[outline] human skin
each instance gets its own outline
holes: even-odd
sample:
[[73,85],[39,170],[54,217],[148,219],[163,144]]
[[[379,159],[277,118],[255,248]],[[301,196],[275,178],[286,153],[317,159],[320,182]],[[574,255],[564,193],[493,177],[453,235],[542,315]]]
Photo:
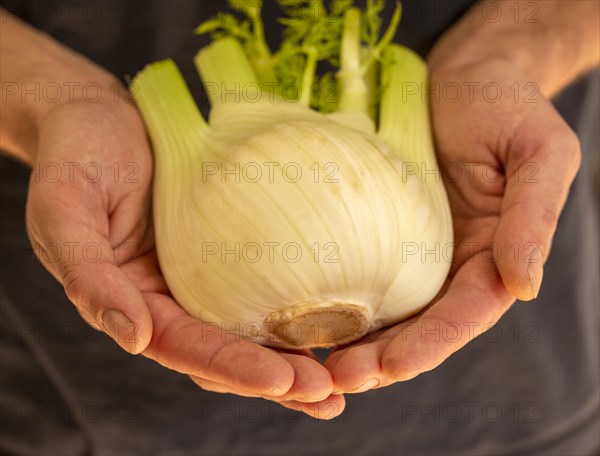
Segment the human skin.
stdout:
[[[357,393],[407,380],[436,367],[471,340],[496,323],[517,299],[527,301],[536,298],[542,281],[544,262],[548,256],[559,216],[580,164],[580,148],[578,138],[548,100],[577,77],[597,65],[600,60],[599,3],[594,1],[558,2],[536,2],[535,22],[526,22],[523,9],[519,20],[515,20],[514,2],[496,2],[489,8],[485,2],[478,5],[441,38],[429,55],[430,89],[438,88],[438,96],[430,96],[433,129],[440,169],[449,171],[444,177],[453,216],[456,250],[449,276],[437,299],[418,315],[393,327],[370,335],[331,354],[325,364],[333,375],[336,392]],[[463,88],[461,96],[443,95],[443,89],[452,85]],[[482,90],[487,84],[494,84],[501,92]],[[497,21],[498,4],[503,14]]]
[[[126,102],[124,87],[118,102],[114,101],[116,79],[102,69],[10,16],[2,26],[1,59],[2,80],[24,82],[100,82],[107,96],[95,103],[87,102],[76,89],[74,98],[53,103],[23,103],[16,96],[1,105],[0,148],[39,168],[50,163],[99,163],[105,170],[114,164],[136,163],[135,182],[115,181],[113,173],[92,185],[77,172],[72,180],[67,173],[57,182],[31,179],[27,205],[27,226],[30,239],[48,270],[65,286],[66,294],[89,324],[110,334],[127,352],[146,355],[165,366],[191,376],[196,383],[207,390],[266,398],[320,418],[333,418],[344,410],[343,392],[358,392],[404,380],[433,368],[477,334],[477,330],[452,343],[421,342],[421,331],[429,323],[481,323],[478,327],[495,321],[508,309],[516,297],[530,300],[538,291],[555,223],[579,164],[578,140],[546,99],[596,62],[598,49],[585,49],[577,59],[569,48],[566,74],[557,56],[545,62],[532,58],[561,32],[570,38],[573,26],[556,25],[553,17],[594,17],[594,2],[582,2],[570,9],[560,4],[540,2],[540,22],[551,31],[542,37],[521,30],[522,24],[498,23],[462,21],[444,36],[429,59],[433,82],[496,81],[506,90],[514,83],[538,82],[541,92],[534,96],[537,103],[518,103],[503,99],[495,105],[479,98],[451,103],[432,103],[433,125],[440,163],[498,163],[505,170],[528,161],[539,164],[538,183],[530,187],[508,175],[496,181],[462,179],[447,182],[458,243],[478,242],[481,247],[493,240],[500,245],[539,245],[539,258],[524,250],[518,257],[543,261],[524,263],[501,259],[496,263],[486,260],[482,249],[462,249],[470,254],[455,258],[450,279],[437,301],[415,318],[333,353],[323,367],[308,352],[285,353],[245,342],[186,315],[169,294],[156,260],[149,210],[152,159],[143,124],[133,104]],[[79,248],[51,263],[43,252],[51,245],[84,245],[93,241],[101,246],[101,261],[91,263]],[[509,36],[519,41],[523,53],[512,55]],[[595,25],[589,23],[585,28],[594,42]],[[528,64],[528,57],[549,70],[543,71]],[[587,47],[571,40],[572,46],[578,49]],[[476,42],[487,43],[483,50]]]
[[[70,94],[66,89],[61,99],[48,104],[43,96],[37,101],[30,96],[23,103],[20,93],[5,96],[0,108],[0,148],[33,167],[26,206],[26,226],[34,250],[43,264],[64,287],[67,295],[87,323],[111,336],[129,353],[142,354],[169,368],[188,375],[199,385],[208,390],[265,398],[322,419],[332,419],[344,410],[344,397],[339,395],[332,396],[333,384],[331,376],[310,351],[287,353],[244,341],[189,316],[175,302],[168,291],[158,265],[150,215],[150,195],[152,176],[152,157],[143,123],[134,104],[128,100],[126,89],[111,75],[88,60],[1,10],[4,15],[0,34],[0,60],[3,88],[45,86],[74,87]],[[96,92],[82,92],[86,83],[99,84],[103,96],[96,101]],[[43,175],[42,170],[62,168],[61,179]],[[82,168],[91,162],[99,165],[103,176],[96,182],[96,164],[84,173]],[[60,246],[62,253],[57,259],[52,246]],[[99,246],[86,251],[83,246]]]

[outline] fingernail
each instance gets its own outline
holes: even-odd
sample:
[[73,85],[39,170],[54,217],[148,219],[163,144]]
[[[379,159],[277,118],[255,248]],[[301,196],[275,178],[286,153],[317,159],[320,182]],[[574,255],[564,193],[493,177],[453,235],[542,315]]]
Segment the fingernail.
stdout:
[[130,353],[135,354],[137,337],[135,324],[121,312],[114,309],[106,310],[102,315],[102,324],[109,335],[125,350]]
[[531,299],[536,299],[539,293],[540,289],[540,284],[541,286],[540,280],[536,279],[536,275],[532,266],[533,265],[529,265],[528,268],[528,275],[530,283],[531,291]]
[[380,382],[380,380],[376,378],[371,378],[363,384],[358,388],[348,392],[353,394],[356,393],[361,393],[370,390],[379,386]]

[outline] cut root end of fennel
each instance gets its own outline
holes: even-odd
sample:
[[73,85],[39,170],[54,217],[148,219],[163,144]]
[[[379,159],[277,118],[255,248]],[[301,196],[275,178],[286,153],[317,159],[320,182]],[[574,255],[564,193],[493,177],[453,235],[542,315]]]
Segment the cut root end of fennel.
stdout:
[[318,302],[302,303],[280,309],[270,314],[264,321],[265,336],[276,344],[300,348],[325,348],[349,343],[358,339],[366,334],[371,325],[367,309],[364,306],[332,301],[322,301]]

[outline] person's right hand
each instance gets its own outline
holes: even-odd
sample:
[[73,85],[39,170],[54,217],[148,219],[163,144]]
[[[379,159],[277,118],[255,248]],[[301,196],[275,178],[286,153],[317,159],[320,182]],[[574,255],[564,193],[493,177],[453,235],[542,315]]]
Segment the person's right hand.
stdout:
[[[208,390],[263,397],[323,419],[335,417],[344,410],[343,396],[332,396],[333,382],[330,373],[308,352],[283,353],[237,339],[187,315],[170,296],[157,262],[150,213],[150,195],[152,175],[152,157],[143,123],[134,105],[124,101],[125,88],[108,72],[0,8],[0,71],[2,75],[3,95],[0,105],[0,149],[33,165],[27,204],[27,229],[36,253],[48,270],[64,285],[67,295],[89,325],[109,333],[128,353],[141,353],[174,370],[190,375],[197,384]],[[39,93],[34,97],[19,92],[19,88],[30,91],[32,87]]]
[[332,396],[333,382],[330,373],[308,352],[280,352],[245,341],[189,316],[171,297],[160,271],[155,251],[150,216],[150,194],[152,174],[152,158],[143,123],[133,104],[104,98],[98,102],[82,101],[63,104],[48,111],[39,124],[37,145],[27,204],[27,229],[35,250],[43,264],[64,286],[67,295],[82,316],[90,325],[111,335],[122,348],[133,354],[141,353],[169,368],[188,375],[203,389],[254,397],[262,397],[322,419],[334,418],[344,410],[344,398],[340,395]]

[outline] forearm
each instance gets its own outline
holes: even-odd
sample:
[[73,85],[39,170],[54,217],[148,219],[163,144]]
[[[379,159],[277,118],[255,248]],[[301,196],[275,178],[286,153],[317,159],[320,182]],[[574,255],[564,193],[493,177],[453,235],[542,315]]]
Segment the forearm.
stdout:
[[538,84],[542,93],[550,98],[579,76],[600,63],[600,2],[595,0],[559,1],[544,0],[535,2],[495,1],[479,2],[448,32],[438,42],[429,57],[430,66],[434,70],[454,65],[465,65],[491,59],[510,61],[518,67],[534,82]]
[[36,153],[38,127],[48,112],[62,104],[85,100],[97,102],[105,98],[118,87],[118,82],[112,75],[90,61],[59,43],[49,36],[31,27],[4,11],[0,9],[2,20],[0,28],[0,71],[1,79],[0,122],[0,149],[27,162],[33,162]]

